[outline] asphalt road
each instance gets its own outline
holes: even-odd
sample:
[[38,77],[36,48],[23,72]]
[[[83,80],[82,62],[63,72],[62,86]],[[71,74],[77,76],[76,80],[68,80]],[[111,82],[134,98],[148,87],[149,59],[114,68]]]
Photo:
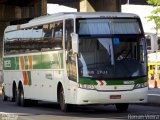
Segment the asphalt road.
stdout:
[[132,120],[141,119],[139,118],[148,120],[148,118],[151,118],[153,120],[159,120],[160,118],[160,106],[156,106],[138,105],[130,105],[128,111],[129,112],[117,112],[115,107],[114,105],[102,106],[104,105],[98,106],[76,106],[71,112],[65,113],[61,112],[59,105],[51,103],[48,103],[40,102],[38,105],[30,107],[22,107],[16,106],[14,102],[12,102],[8,101],[4,102],[1,100],[2,98],[0,97],[0,120],[121,120],[130,119]]

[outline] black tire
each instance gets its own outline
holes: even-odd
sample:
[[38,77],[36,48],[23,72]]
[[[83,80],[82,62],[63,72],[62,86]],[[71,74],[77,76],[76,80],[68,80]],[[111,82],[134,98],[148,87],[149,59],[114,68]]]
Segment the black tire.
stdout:
[[13,102],[17,101],[16,100],[17,94],[17,88],[15,86],[13,89],[13,96],[11,100]]
[[16,105],[20,106],[20,90],[18,89],[16,89],[16,100],[15,98]]
[[122,104],[115,104],[116,106],[117,111],[122,112],[124,112],[128,110],[129,104],[125,103],[120,103]]
[[61,87],[59,93],[59,101],[60,107],[63,112],[68,112],[69,110],[69,105],[65,103],[65,99],[63,87]]
[[8,98],[5,94],[4,88],[2,88],[2,99],[3,101],[7,101],[8,99]]
[[26,103],[28,103],[26,99],[24,97],[24,92],[22,87],[21,86],[19,93],[20,100],[20,104],[21,106],[25,107],[29,104]]

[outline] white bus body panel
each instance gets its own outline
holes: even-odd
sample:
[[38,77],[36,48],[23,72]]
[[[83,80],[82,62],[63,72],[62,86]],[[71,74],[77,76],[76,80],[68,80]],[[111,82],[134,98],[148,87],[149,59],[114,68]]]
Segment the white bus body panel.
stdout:
[[[147,95],[148,87],[144,87],[146,88],[137,89],[130,91],[124,91],[108,92],[102,92],[94,90],[89,90],[81,89],[79,88],[77,93],[78,95],[77,100],[77,104],[83,105],[84,104],[106,104],[123,103],[146,103],[147,101]],[[121,98],[119,99],[110,99],[111,94],[112,95],[121,95]]]

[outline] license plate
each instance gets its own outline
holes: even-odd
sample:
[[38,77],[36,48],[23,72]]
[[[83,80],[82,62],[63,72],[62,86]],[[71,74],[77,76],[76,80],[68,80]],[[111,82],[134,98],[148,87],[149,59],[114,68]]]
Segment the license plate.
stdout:
[[110,95],[110,99],[121,99],[121,95]]

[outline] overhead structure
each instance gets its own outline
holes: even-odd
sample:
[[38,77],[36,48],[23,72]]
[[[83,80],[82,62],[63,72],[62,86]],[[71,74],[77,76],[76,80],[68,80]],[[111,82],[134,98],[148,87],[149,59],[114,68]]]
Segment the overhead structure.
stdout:
[[[43,15],[46,15],[47,11],[47,0],[0,0],[0,50],[1,51],[2,51],[2,47],[3,43],[2,42],[4,30],[6,27],[7,26],[13,24],[19,24],[24,23],[33,18],[36,17]],[[1,68],[1,55],[2,57],[1,52],[0,52],[0,70]]]
[[[106,11],[119,11],[121,10],[120,6],[121,4],[120,0],[0,0],[0,51],[3,51],[2,50],[2,42],[4,30],[6,27],[6,26],[14,24],[20,24],[28,22],[28,20],[32,19],[32,18],[40,16],[48,14],[47,13],[47,3],[49,3],[58,4],[75,8],[79,11],[84,12]],[[0,53],[0,63],[1,61],[1,52]]]
[[103,11],[120,11],[121,9],[120,7],[121,3],[120,1],[122,0],[65,0],[67,1],[63,0],[48,0],[48,3],[51,3],[63,5],[75,8],[79,11],[84,12],[88,12]]

